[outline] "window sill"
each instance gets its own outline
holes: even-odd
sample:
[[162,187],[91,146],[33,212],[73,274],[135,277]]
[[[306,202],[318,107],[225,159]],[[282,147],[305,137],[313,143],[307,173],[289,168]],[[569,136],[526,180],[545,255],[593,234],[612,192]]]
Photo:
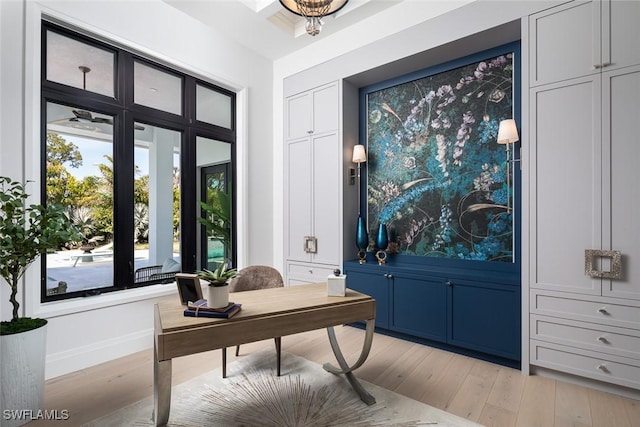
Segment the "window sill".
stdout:
[[169,284],[162,284],[111,292],[94,296],[82,297],[72,299],[42,303],[38,305],[34,308],[34,312],[30,314],[31,317],[52,318],[81,312],[95,310],[123,304],[159,298],[177,294],[177,289],[175,283]]

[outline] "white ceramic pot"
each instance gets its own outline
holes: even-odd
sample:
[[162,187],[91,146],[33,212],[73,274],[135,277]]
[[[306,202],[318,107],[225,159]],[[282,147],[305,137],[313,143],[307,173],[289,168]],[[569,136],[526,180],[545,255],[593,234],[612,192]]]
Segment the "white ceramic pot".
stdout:
[[[39,328],[29,331],[16,334],[0,336],[0,351],[2,387],[1,392],[1,407],[3,411],[1,425],[6,427],[24,425],[32,420],[24,414],[29,414],[28,409],[35,416],[43,409],[44,401],[45,360],[46,352],[46,332],[47,324]],[[12,419],[6,419],[5,410],[22,411],[23,416],[9,417]]]
[[227,283],[223,286],[208,286],[208,293],[207,304],[209,307],[216,308],[226,307],[229,303],[229,287]]

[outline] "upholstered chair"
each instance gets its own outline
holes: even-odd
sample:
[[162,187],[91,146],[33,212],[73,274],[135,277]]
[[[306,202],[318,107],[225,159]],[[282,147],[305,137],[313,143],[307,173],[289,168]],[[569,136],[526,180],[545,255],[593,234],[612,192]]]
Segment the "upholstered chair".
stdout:
[[[238,292],[279,287],[284,287],[282,275],[273,267],[261,265],[249,266],[240,270],[238,276],[230,281],[229,288],[229,292]],[[281,337],[274,337],[277,356],[277,375],[280,376],[281,342]],[[222,348],[222,377],[226,378],[226,348]],[[236,348],[236,356],[239,356],[239,344]]]

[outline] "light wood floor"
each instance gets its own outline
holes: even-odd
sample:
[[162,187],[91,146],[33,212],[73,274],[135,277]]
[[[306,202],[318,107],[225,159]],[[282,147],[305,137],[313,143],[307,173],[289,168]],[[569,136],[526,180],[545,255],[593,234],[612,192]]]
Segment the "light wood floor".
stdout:
[[[523,376],[520,371],[421,345],[376,334],[371,354],[366,362],[356,373],[359,378],[449,412],[488,426],[587,426],[640,427],[640,401],[622,397],[539,376]],[[70,420],[54,422],[33,421],[28,426],[50,425],[73,426],[84,423],[144,398],[152,395],[153,360],[152,349],[46,381],[45,409],[69,410]],[[326,330],[319,330],[282,338],[283,351],[293,353],[319,363],[335,360],[329,346]],[[178,384],[221,365],[221,356],[220,350],[174,359],[173,364],[173,385]],[[355,361],[360,350],[364,332],[359,329],[346,326],[335,328],[347,361]],[[240,357],[260,349],[273,348],[273,339],[241,346]],[[234,350],[228,350],[228,364],[235,359]]]

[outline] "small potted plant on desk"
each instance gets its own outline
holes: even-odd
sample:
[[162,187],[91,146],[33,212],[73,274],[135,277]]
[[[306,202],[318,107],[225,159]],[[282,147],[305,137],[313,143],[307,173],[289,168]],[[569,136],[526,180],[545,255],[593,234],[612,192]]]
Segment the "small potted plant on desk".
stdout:
[[205,269],[197,272],[198,278],[208,281],[208,289],[207,306],[214,308],[219,308],[226,307],[229,303],[229,281],[233,278],[238,276],[239,274],[235,268],[228,268],[227,263],[223,262],[213,271]]
[[[3,413],[8,410],[32,410],[35,415],[42,409],[44,402],[44,389],[46,342],[46,319],[21,317],[17,295],[20,285],[20,280],[29,266],[43,253],[52,248],[58,248],[66,243],[77,239],[78,234],[62,208],[51,205],[26,205],[27,194],[22,184],[7,177],[0,177],[0,275],[11,288],[9,299],[13,309],[11,321],[0,321],[0,352],[2,385],[1,390],[1,406]],[[26,423],[30,419],[18,418],[10,420],[4,420],[2,425],[13,426]]]

